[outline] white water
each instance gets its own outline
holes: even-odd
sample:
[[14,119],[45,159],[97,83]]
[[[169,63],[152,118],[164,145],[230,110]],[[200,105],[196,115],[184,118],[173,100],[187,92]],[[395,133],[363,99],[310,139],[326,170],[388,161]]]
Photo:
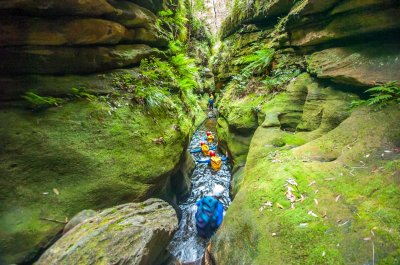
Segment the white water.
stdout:
[[[222,167],[218,172],[214,172],[207,164],[200,163],[196,163],[196,167],[192,175],[192,187],[190,195],[187,199],[179,203],[179,206],[182,211],[182,218],[179,225],[179,228],[169,246],[170,253],[183,263],[192,262],[201,259],[208,242],[208,240],[202,238],[197,235],[195,223],[196,202],[203,197],[210,194],[213,188],[217,183],[225,187],[225,191],[221,200],[226,210],[230,203],[229,190],[231,176],[229,162],[222,162],[224,163]],[[216,121],[212,119],[205,122],[194,134],[188,149],[190,150],[200,146],[200,142],[204,140],[207,130],[212,131],[214,135],[216,135],[214,125]],[[192,154],[195,160],[204,158],[201,153]],[[218,153],[219,157],[224,154]]]

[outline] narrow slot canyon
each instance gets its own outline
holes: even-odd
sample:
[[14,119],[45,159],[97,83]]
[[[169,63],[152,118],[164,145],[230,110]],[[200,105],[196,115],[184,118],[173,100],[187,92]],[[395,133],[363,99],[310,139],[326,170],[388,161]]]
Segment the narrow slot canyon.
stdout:
[[53,264],[229,265],[304,264],[400,265],[400,4],[398,0],[65,0],[1,0],[0,8],[0,265]]

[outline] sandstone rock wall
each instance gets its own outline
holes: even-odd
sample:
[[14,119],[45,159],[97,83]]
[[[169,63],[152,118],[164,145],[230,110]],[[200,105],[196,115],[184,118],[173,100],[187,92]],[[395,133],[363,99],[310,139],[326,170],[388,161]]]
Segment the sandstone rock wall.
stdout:
[[[2,59],[0,63],[0,97],[2,101],[17,100],[28,90],[34,90],[46,85],[49,79],[56,80],[60,85],[68,80],[64,75],[71,74],[78,75],[72,79],[91,79],[94,84],[97,78],[94,74],[111,75],[110,71],[117,69],[137,66],[141,59],[146,58],[153,54],[152,47],[163,47],[167,46],[167,41],[158,35],[155,28],[156,15],[151,11],[130,1],[69,1],[65,2],[53,1],[30,1],[3,1],[0,5],[1,18],[0,27],[0,52]],[[20,80],[33,78],[42,81],[25,87],[20,85]],[[92,85],[88,84],[86,89],[91,89]],[[16,93],[14,89],[16,86],[20,88]],[[70,85],[78,86],[79,82]],[[152,11],[157,12],[158,8]]]
[[[168,42],[159,36],[154,28],[157,12],[174,1],[90,1],[73,0],[61,1],[12,0],[0,2],[0,121],[2,125],[0,129],[0,186],[3,191],[0,197],[0,264],[32,263],[62,230],[63,224],[83,209],[99,210],[123,203],[144,200],[152,196],[159,196],[174,202],[174,192],[184,193],[188,187],[183,185],[179,192],[171,189],[176,177],[189,136],[204,116],[192,94],[170,93],[167,97],[154,89],[152,95],[160,96],[165,108],[156,113],[147,108],[144,99],[135,101],[133,91],[139,81],[140,70],[138,66],[141,60],[155,54],[155,49],[166,49]],[[30,101],[22,97],[29,91],[34,93]],[[27,108],[32,103],[40,104],[38,109]]]
[[[366,1],[334,1],[306,0],[299,1],[243,1],[241,7],[238,0],[229,18],[224,23],[221,34],[224,38],[214,68],[218,88],[224,89],[224,96],[220,103],[219,133],[232,153],[238,170],[233,176],[232,182],[235,199],[228,211],[221,228],[212,241],[212,252],[218,264],[395,264],[399,263],[398,252],[398,208],[399,181],[399,156],[400,132],[395,122],[400,118],[399,105],[395,103],[380,111],[374,111],[373,107],[350,109],[351,101],[366,97],[365,89],[400,79],[399,56],[399,1],[376,0]],[[273,52],[271,63],[261,72],[244,75],[242,70],[262,52]],[[379,248],[371,257],[371,247],[378,244]],[[249,138],[246,143],[236,139]],[[391,217],[382,222],[383,215]]]

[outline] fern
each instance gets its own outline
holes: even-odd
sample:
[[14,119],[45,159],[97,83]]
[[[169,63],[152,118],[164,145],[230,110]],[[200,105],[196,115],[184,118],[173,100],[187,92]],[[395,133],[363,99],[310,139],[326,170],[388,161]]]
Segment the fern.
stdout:
[[33,92],[26,92],[26,94],[22,96],[29,104],[32,109],[36,110],[40,110],[55,106],[57,106],[64,102],[64,100],[59,98],[49,97],[40,96],[37,94]]
[[365,104],[371,106],[375,106],[374,110],[379,110],[383,108],[389,104],[393,102],[400,102],[400,87],[397,83],[397,81],[393,81],[384,85],[373,87],[365,91],[365,92],[370,94],[370,98],[366,100],[359,100],[351,102],[351,107],[357,107]]
[[233,77],[233,79],[237,86],[237,96],[242,96],[245,91],[253,90],[248,88],[254,88],[255,83],[253,77],[258,76],[262,74],[267,70],[269,66],[272,61],[274,54],[275,50],[266,48],[257,51],[250,55],[247,55],[245,60],[250,63],[241,70],[240,74]]

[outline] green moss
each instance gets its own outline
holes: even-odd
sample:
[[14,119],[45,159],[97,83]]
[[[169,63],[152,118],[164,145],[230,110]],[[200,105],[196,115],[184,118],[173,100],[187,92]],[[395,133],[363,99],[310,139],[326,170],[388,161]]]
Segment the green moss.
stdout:
[[[387,264],[398,260],[398,244],[400,236],[398,207],[400,190],[395,177],[400,157],[396,154],[386,161],[380,158],[383,151],[395,147],[398,142],[398,130],[392,130],[400,111],[393,105],[388,110],[377,113],[364,109],[355,112],[335,129],[312,141],[307,140],[306,133],[292,134],[273,128],[259,127],[254,134],[247,160],[241,187],[227,213],[223,226],[218,232],[212,243],[215,256],[219,264],[228,264],[223,257],[228,256],[238,264],[360,264],[372,262],[372,241],[375,245],[375,264]],[[301,193],[305,198],[304,202],[295,202],[295,209],[291,209],[290,203],[285,196],[286,189],[285,185],[288,178],[295,179],[298,184],[293,193],[299,198]],[[314,152],[320,150],[337,150],[335,162],[320,162],[319,158],[313,160]],[[276,138],[301,145],[294,149],[277,148],[272,145]],[[273,207],[260,208],[266,201],[272,201]],[[311,210],[317,217],[307,214]],[[276,203],[282,205],[284,209],[278,208]]]
[[[10,253],[5,257],[6,261],[21,260],[32,255],[35,247],[45,244],[63,225],[39,219],[43,217],[63,221],[66,217],[70,218],[82,209],[99,209],[125,202],[144,199],[155,193],[162,188],[179,163],[181,153],[193,128],[192,116],[205,117],[199,112],[186,112],[184,103],[178,98],[172,98],[176,107],[174,111],[156,116],[147,114],[141,106],[133,106],[123,99],[115,99],[114,104],[119,107],[111,108],[108,101],[72,101],[60,107],[49,109],[43,112],[33,113],[16,109],[3,109],[0,113],[0,120],[3,125],[0,130],[2,150],[0,154],[2,162],[0,168],[1,175],[0,184],[4,190],[1,195],[0,245],[2,253]],[[163,136],[164,144],[156,144],[153,140]],[[53,193],[53,188],[57,188],[60,192],[59,196]],[[174,129],[174,125],[179,126],[179,130]]]

